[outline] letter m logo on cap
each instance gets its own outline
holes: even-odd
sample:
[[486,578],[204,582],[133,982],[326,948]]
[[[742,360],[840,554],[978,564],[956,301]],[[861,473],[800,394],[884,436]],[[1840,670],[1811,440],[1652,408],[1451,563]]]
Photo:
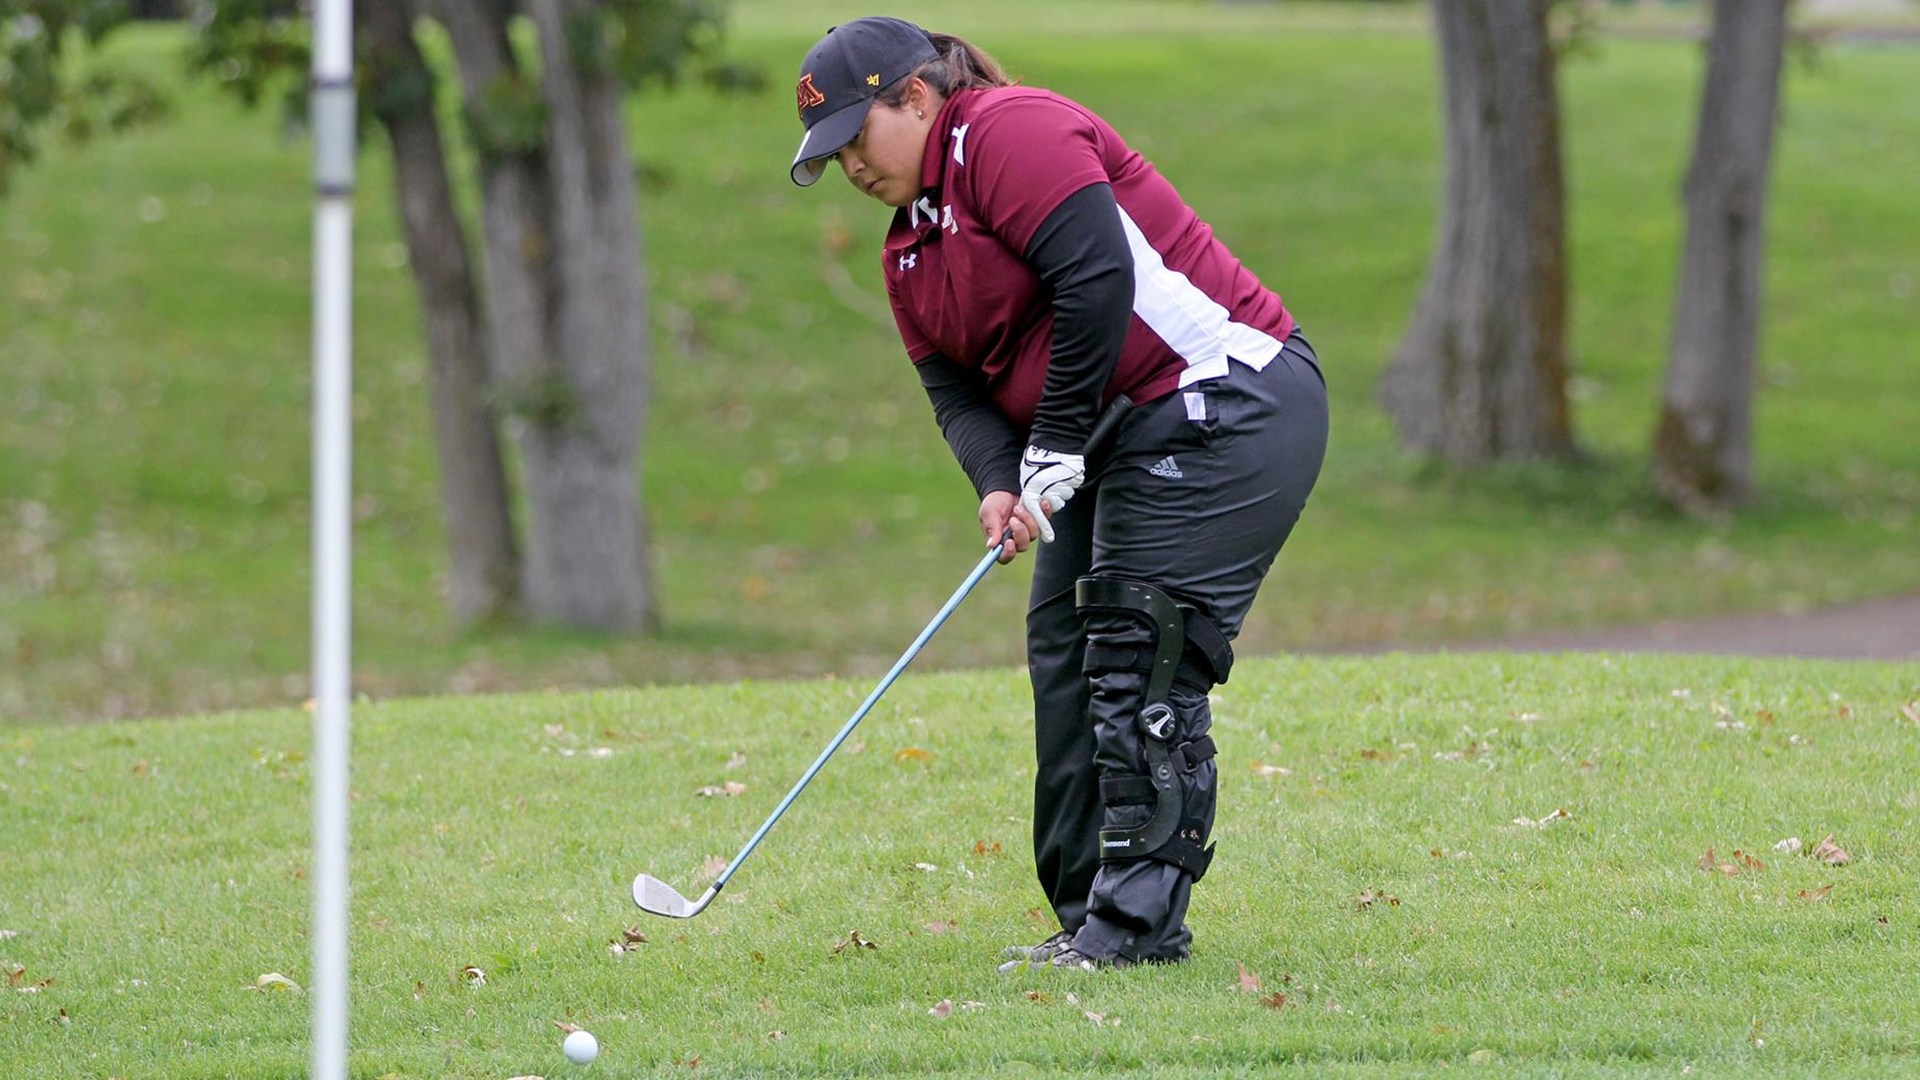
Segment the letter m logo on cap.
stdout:
[[816,89],[813,84],[813,75],[809,72],[801,78],[796,86],[797,108],[802,114],[807,108],[824,103],[826,99],[825,95]]

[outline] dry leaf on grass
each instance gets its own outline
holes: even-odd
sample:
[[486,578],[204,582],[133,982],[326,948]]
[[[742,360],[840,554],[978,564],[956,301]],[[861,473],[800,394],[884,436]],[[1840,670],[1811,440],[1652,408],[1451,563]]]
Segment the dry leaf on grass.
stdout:
[[1276,991],[1259,999],[1261,1004],[1271,1009],[1279,1010],[1289,1003],[1287,996],[1282,992]]
[[695,794],[701,797],[715,797],[719,796],[732,797],[742,794],[747,788],[745,784],[734,781],[727,781],[722,785],[706,785],[696,789]]
[[285,975],[275,972],[258,975],[251,989],[262,991],[289,991],[300,994],[301,988]]
[[854,930],[849,933],[848,937],[835,945],[832,951],[836,956],[851,946],[856,950],[863,948],[870,950],[877,950],[877,944],[861,936],[858,931]]
[[934,935],[939,935],[953,931],[957,928],[957,923],[950,920],[944,922],[936,920],[925,924],[927,930]]
[[1797,895],[1798,899],[1813,900],[1822,900],[1828,897],[1834,888],[1832,884],[1827,885],[1813,890],[1800,890]]
[[746,766],[747,758],[744,752],[735,751],[725,763],[724,768],[729,771]]
[[475,987],[484,986],[486,982],[486,976],[483,970],[473,965],[467,965],[451,973],[449,981],[451,985],[457,986],[464,985]]
[[1900,711],[1905,717],[1917,725],[1920,725],[1920,701],[1900,705]]
[[8,967],[5,971],[8,987],[19,987],[22,983],[24,976],[25,968],[16,964]]
[[1843,865],[1851,861],[1851,856],[1833,842],[1833,834],[1828,834],[1821,842],[1808,852],[1808,856],[1828,865]]
[[1787,837],[1773,845],[1773,850],[1789,854],[1797,852],[1803,847],[1802,841],[1797,837]]
[[931,752],[917,746],[908,746],[897,752],[895,758],[900,761],[913,761],[924,762],[932,760],[934,756]]
[[944,1019],[950,1016],[953,1010],[953,1002],[949,999],[944,999],[928,1010],[929,1015],[937,1019]]
[[989,846],[986,841],[977,841],[972,853],[976,856],[999,855],[1003,854],[1001,844],[995,841]]
[[0,941],[7,940],[19,936],[22,932],[17,930],[7,929],[0,929]]
[[1044,992],[1033,990],[1028,990],[1023,992],[1028,1000],[1039,1003],[1043,1003],[1048,1000],[1048,996]]
[[938,870],[937,865],[924,862],[916,862],[914,865],[917,870],[930,873]]
[[1271,765],[1256,761],[1252,764],[1251,768],[1254,774],[1262,777],[1281,776],[1292,776],[1292,770],[1279,766]]
[[1236,961],[1239,973],[1234,988],[1237,992],[1258,994],[1262,989],[1259,977],[1249,971],[1242,962]]
[[1094,1026],[1098,1027],[1103,1026],[1107,1023],[1107,1014],[1102,1014],[1083,1010],[1084,1016],[1092,1022]]
[[1532,828],[1541,828],[1554,821],[1572,817],[1569,813],[1562,808],[1556,808],[1555,810],[1537,819],[1521,817],[1513,819],[1512,824]]
[[1359,894],[1355,901],[1356,910],[1368,911],[1377,901],[1385,901],[1390,907],[1397,907],[1401,900],[1396,896],[1389,895],[1373,890],[1365,890]]
[[786,1031],[777,1029],[766,1033],[769,1039],[775,1041],[782,1041],[786,1036]]
[[571,1034],[582,1029],[571,1023],[561,1020],[552,1021],[553,1026],[566,1034]]
[[702,867],[701,874],[698,880],[704,881],[716,878],[726,869],[729,863],[726,858],[716,855],[710,855],[705,860]]

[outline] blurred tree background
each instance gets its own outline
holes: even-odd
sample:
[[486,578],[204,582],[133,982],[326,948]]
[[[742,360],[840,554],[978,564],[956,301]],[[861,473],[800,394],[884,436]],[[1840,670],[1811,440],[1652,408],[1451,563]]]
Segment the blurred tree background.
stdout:
[[[1920,455],[1896,411],[1915,386],[1913,206],[1917,119],[1887,105],[1913,93],[1911,5],[1840,23],[1805,3],[1788,11],[1806,62],[1786,62],[1787,4],[1722,5],[1218,3],[1068,0],[1039,12],[998,0],[961,9],[906,3],[895,13],[976,40],[1026,80],[1083,101],[1111,119],[1297,313],[1326,360],[1337,414],[1327,477],[1244,633],[1243,650],[1419,643],[1707,612],[1801,609],[1920,586]],[[357,246],[356,655],[362,689],[381,694],[877,669],[900,647],[972,557],[971,502],[900,354],[873,271],[886,213],[842,189],[796,192],[781,174],[797,132],[784,84],[826,17],[794,0],[739,0],[729,12],[683,2],[409,4],[359,5],[364,148]],[[300,115],[305,26],[294,4],[0,0],[0,176],[13,186],[0,205],[0,717],[86,716],[296,700],[305,694],[307,148],[285,131]],[[932,663],[1017,663],[1023,589],[1001,581],[942,633]],[[586,459],[632,463],[589,484],[630,498],[580,497],[553,444],[587,432]],[[539,337],[571,317],[597,360]],[[598,202],[556,179],[575,167],[604,170]],[[563,75],[599,112],[556,117]],[[628,280],[565,271],[618,256]]]

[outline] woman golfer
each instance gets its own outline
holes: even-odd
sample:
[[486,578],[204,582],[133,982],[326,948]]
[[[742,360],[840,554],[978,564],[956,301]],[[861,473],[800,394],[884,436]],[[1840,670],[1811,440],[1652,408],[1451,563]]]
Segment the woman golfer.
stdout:
[[[1047,90],[1013,86],[993,61],[967,42],[891,18],[867,18],[834,28],[806,55],[796,90],[805,135],[790,170],[796,184],[810,185],[835,161],[855,188],[896,210],[883,253],[885,283],[901,334],[946,439],[981,497],[977,520],[989,547],[1011,533],[1003,562],[1040,539],[1027,623],[1037,742],[1034,842],[1039,879],[1063,929],[1037,946],[1012,947],[1004,971],[1026,964],[1090,969],[1186,959],[1192,935],[1184,923],[1192,886],[1207,872],[1217,784],[1207,691],[1229,675],[1232,640],[1314,485],[1324,457],[1328,422],[1325,388],[1315,356],[1279,298],[1233,257],[1166,180],[1092,111]],[[1123,393],[1136,407],[1090,461],[1081,452],[1105,405]]]

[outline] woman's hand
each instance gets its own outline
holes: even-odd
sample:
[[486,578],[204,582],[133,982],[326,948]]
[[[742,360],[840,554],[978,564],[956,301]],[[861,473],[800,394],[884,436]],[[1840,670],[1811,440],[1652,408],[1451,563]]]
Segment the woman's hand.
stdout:
[[1017,552],[1025,552],[1039,534],[1039,527],[1027,510],[1021,507],[1018,494],[1011,492],[997,491],[989,493],[982,501],[979,510],[979,521],[988,549],[1000,542],[1009,528],[1013,532],[1012,543],[1003,549],[998,562],[1003,565],[1012,562]]

